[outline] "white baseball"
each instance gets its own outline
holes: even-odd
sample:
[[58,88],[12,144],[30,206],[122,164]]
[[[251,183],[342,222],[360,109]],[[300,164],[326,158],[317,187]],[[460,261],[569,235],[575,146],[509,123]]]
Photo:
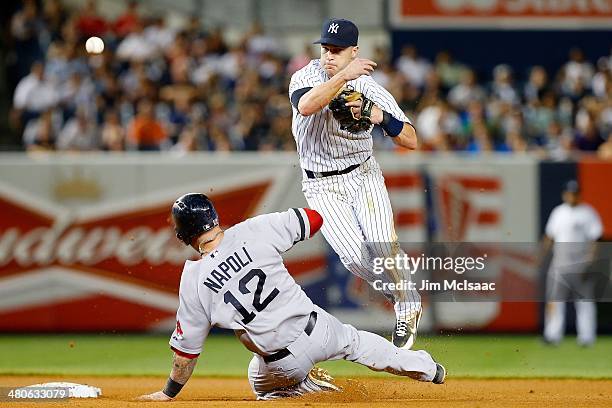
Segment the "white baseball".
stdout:
[[104,48],[104,43],[102,39],[98,37],[90,37],[86,42],[85,46],[87,51],[88,52],[94,54],[99,54],[103,52]]

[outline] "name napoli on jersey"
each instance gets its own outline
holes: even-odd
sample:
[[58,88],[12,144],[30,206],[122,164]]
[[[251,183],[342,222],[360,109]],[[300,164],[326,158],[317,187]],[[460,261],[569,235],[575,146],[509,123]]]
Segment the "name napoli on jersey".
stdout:
[[224,283],[230,280],[233,272],[234,275],[241,271],[243,268],[253,262],[252,258],[245,247],[242,247],[242,251],[240,254],[236,251],[233,255],[228,256],[225,260],[218,264],[216,268],[210,273],[210,277],[207,277],[203,284],[216,294],[223,288]]

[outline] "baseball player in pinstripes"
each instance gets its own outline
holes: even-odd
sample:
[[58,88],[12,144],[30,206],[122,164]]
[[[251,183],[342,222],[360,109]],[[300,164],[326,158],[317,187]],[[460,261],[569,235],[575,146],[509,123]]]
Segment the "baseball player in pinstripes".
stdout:
[[285,268],[281,254],[289,250],[296,244],[312,237],[321,227],[323,219],[316,211],[306,208],[294,208],[281,213],[264,214],[247,220],[226,230],[220,229],[218,215],[211,201],[203,194],[191,193],[178,198],[172,208],[172,218],[178,238],[198,251],[203,257],[197,261],[186,261],[181,278],[176,328],[171,336],[170,345],[174,353],[172,372],[164,389],[141,397],[148,401],[171,401],[178,394],[193,372],[204,342],[212,326],[234,330],[237,337],[253,354],[248,370],[248,378],[257,399],[265,400],[302,395],[306,393],[339,390],[325,370],[313,366],[320,361],[344,359],[358,363],[377,371],[385,371],[422,381],[442,384],[447,371],[426,352],[399,349],[377,335],[344,324],[311,301]]
[[[293,75],[288,89],[293,111],[292,131],[296,142],[301,166],[304,172],[303,191],[310,207],[321,213],[326,222],[322,230],[324,236],[349,271],[371,283],[380,278],[396,283],[409,277],[396,270],[389,270],[382,276],[372,273],[371,257],[394,256],[400,251],[394,226],[391,205],[381,171],[373,155],[372,126],[365,132],[353,133],[343,129],[328,107],[338,92],[349,85],[375,104],[371,109],[370,122],[380,127],[398,145],[411,149],[417,148],[417,139],[415,130],[390,93],[370,77],[377,64],[369,59],[358,58],[358,28],[350,21],[342,19],[330,19],[323,24],[321,37],[316,43],[321,44],[321,57],[312,61]],[[400,348],[412,348],[421,314],[420,294],[415,290],[384,293],[394,304],[396,323],[393,333],[393,343]],[[359,117],[363,101],[348,102],[354,117]],[[365,243],[381,243],[368,245],[368,251],[364,251]]]

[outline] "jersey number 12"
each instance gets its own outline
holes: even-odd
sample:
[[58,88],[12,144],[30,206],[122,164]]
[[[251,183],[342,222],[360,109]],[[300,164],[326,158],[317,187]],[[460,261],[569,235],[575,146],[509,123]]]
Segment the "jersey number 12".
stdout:
[[[239,291],[243,294],[247,294],[251,293],[247,285],[253,278],[258,278],[257,287],[255,291],[252,303],[256,311],[259,312],[263,311],[267,306],[280,292],[277,288],[274,288],[268,296],[261,302],[261,296],[267,275],[260,269],[252,269],[244,276],[239,280]],[[249,312],[229,290],[224,295],[224,303],[231,303],[234,307],[243,317],[242,322],[246,325],[255,318],[256,314],[255,312]]]

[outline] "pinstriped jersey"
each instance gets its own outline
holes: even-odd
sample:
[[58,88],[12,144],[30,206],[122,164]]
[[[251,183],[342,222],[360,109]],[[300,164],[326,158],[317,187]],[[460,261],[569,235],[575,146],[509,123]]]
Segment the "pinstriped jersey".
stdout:
[[[309,116],[302,115],[298,112],[297,107],[292,105],[293,112],[292,131],[296,142],[301,168],[313,171],[327,171],[344,169],[352,165],[363,163],[372,153],[373,144],[371,131],[372,127],[367,131],[355,134],[340,129],[340,123],[335,120],[329,107],[325,107],[320,111]],[[367,75],[363,75],[355,80],[349,81],[347,85],[362,93],[380,108],[402,122],[410,122],[389,92]],[[327,75],[320,63],[320,59],[314,59],[308,65],[294,73],[291,79],[289,87],[289,99],[295,91],[305,88],[312,88],[328,80]]]
[[186,261],[181,278],[177,316],[177,326],[170,339],[170,345],[175,349],[187,354],[200,354],[203,343],[212,326],[236,330],[245,330],[252,342],[263,352],[273,352],[286,347],[302,333],[314,306],[302,289],[294,280],[285,267],[281,255],[298,242],[311,236],[309,221],[304,209],[291,209],[285,212],[266,214],[249,219],[226,230],[222,240],[215,250],[198,261]]

